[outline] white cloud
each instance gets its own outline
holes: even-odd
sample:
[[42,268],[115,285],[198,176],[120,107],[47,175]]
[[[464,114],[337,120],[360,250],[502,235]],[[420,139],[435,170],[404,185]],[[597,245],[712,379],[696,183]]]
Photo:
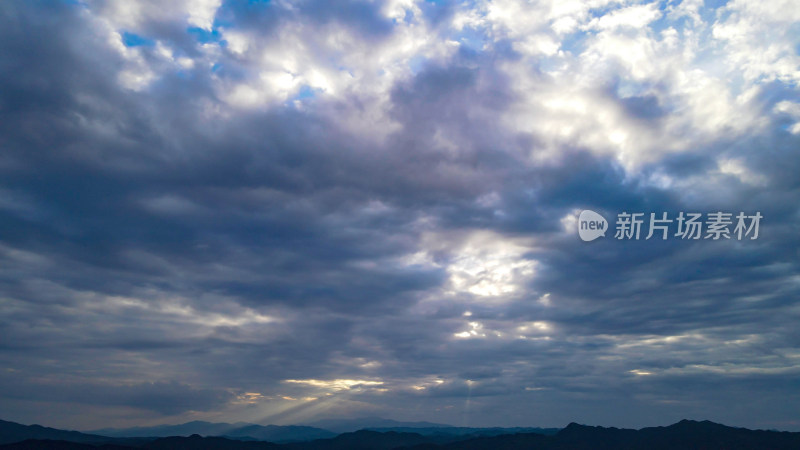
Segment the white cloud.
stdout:
[[607,14],[592,19],[584,28],[605,30],[624,27],[635,28],[642,28],[661,17],[661,11],[659,10],[658,3],[654,3],[632,6],[619,9]]
[[221,6],[222,0],[189,0],[186,4],[186,9],[188,12],[188,24],[207,30],[211,30],[212,28],[217,9]]
[[[503,300],[520,293],[524,286],[535,274],[538,262],[528,258],[524,255],[531,250],[530,243],[523,239],[508,238],[496,233],[485,231],[473,231],[461,236],[426,235],[422,241],[422,252],[417,254],[416,259],[424,258],[430,260],[440,259],[437,265],[444,265],[449,275],[449,285],[447,289],[450,295],[465,293],[473,295],[479,298]],[[431,255],[448,255],[433,258]]]
[[343,391],[365,387],[380,386],[384,384],[384,382],[380,381],[356,379],[338,379],[328,380],[306,379],[286,379],[285,383],[305,385],[331,391]]

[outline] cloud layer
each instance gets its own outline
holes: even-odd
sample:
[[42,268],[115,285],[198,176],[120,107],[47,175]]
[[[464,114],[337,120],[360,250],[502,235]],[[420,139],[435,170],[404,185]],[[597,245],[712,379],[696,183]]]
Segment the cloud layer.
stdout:
[[[4,419],[86,429],[201,419],[295,424],[333,416],[366,415],[470,425],[562,426],[571,421],[614,426],[643,426],[696,418],[752,427],[800,430],[795,411],[800,397],[799,269],[800,171],[800,10],[791,2],[528,2],[513,0],[451,2],[403,0],[376,2],[186,0],[178,2],[4,2],[0,9],[0,413]],[[758,240],[660,240],[580,242],[574,219],[585,208],[612,218],[621,212],[759,212],[764,216]]]

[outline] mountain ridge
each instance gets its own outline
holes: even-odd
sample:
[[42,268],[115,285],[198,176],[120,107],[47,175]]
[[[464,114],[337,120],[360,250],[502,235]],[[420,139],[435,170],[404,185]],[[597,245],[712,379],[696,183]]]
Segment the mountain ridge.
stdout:
[[697,450],[717,449],[756,450],[766,449],[777,450],[800,449],[800,432],[756,430],[728,426],[705,420],[699,421],[685,419],[671,425],[633,429],[584,425],[573,422],[554,434],[528,433],[514,433],[486,436],[459,435],[442,433],[431,435],[407,432],[362,430],[340,434],[335,437],[288,443],[275,443],[264,441],[238,440],[194,434],[187,437],[177,436],[149,439],[130,439],[126,442],[119,438],[104,438],[100,436],[33,425],[29,426],[0,420],[0,438],[7,442],[11,439],[20,439],[16,442],[0,445],[0,450],[168,450],[413,450],[513,450],[534,448],[538,450],[668,450],[676,449]]
[[412,422],[399,421],[377,417],[359,417],[361,418],[341,419],[325,419],[309,423],[308,426],[317,427],[339,433],[353,432],[364,429],[383,428],[454,428],[452,425],[422,421]]
[[90,433],[119,438],[130,437],[153,438],[179,436],[187,437],[195,434],[206,437],[212,436],[225,437],[236,439],[251,439],[282,443],[304,441],[334,437],[338,434],[321,428],[299,425],[262,425],[245,422],[227,423],[223,422],[219,423],[200,421],[192,421],[181,424],[169,425],[159,425],[150,427],[112,428],[94,430]]

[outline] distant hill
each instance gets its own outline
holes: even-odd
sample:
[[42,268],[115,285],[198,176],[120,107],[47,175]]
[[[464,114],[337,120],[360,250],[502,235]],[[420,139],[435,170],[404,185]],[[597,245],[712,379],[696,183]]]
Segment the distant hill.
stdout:
[[315,427],[292,425],[287,426],[269,425],[265,426],[241,422],[233,424],[225,423],[215,423],[200,421],[194,421],[177,425],[165,425],[149,427],[140,427],[120,429],[115,428],[95,430],[91,432],[100,435],[116,437],[155,437],[188,436],[192,435],[229,437],[241,440],[250,438],[254,439],[279,443],[304,441],[335,437],[337,433]]
[[[519,449],[552,450],[556,449],[561,450],[573,450],[573,447],[565,446],[559,446],[559,444],[554,436],[547,436],[535,433],[503,435],[488,437],[472,438],[442,445],[432,444],[423,444],[405,448],[405,450],[449,450],[453,449],[466,450],[515,450]],[[592,446],[593,442],[587,442],[588,448],[597,448]],[[617,450],[632,450],[621,448]]]
[[311,426],[328,430],[338,433],[352,432],[364,429],[387,428],[453,428],[452,425],[442,424],[427,422],[404,422],[374,417],[361,417],[363,418],[345,419],[332,419],[316,421],[309,424]]
[[506,428],[502,427],[489,427],[485,428],[465,427],[441,427],[425,428],[403,427],[390,427],[386,428],[365,428],[366,430],[382,432],[394,431],[399,432],[411,432],[420,434],[424,436],[445,436],[476,437],[486,437],[511,434],[528,433],[534,433],[546,435],[554,435],[560,431],[560,428],[513,427]]
[[416,433],[380,432],[361,430],[356,432],[344,433],[334,438],[294,444],[286,444],[280,447],[286,450],[388,450],[405,448],[423,444],[430,444],[449,441],[440,438],[428,437]]
[[298,442],[331,438],[338,434],[357,431],[362,429],[381,432],[416,433],[426,436],[449,436],[474,437],[521,433],[537,433],[551,435],[558,432],[559,428],[538,428],[524,427],[504,428],[498,427],[486,428],[462,427],[426,422],[404,422],[379,418],[358,418],[321,421],[312,426],[291,425],[287,426],[269,425],[265,426],[247,423],[215,423],[200,421],[195,421],[177,425],[165,425],[149,427],[138,427],[121,429],[113,428],[95,430],[88,432],[93,434],[114,437],[149,437],[189,436],[195,434],[202,436],[215,436],[232,438],[242,440],[252,439],[279,443]]
[[684,420],[670,426],[645,428],[638,430],[587,426],[573,423],[552,435],[533,433],[520,433],[478,437],[441,433],[434,435],[392,431],[383,432],[364,430],[342,434],[335,437],[310,441],[280,444],[261,441],[249,441],[194,435],[187,437],[179,436],[133,441],[128,444],[93,442],[69,442],[65,439],[86,439],[87,434],[52,429],[36,426],[27,426],[0,421],[0,436],[6,441],[17,438],[27,433],[44,433],[65,436],[62,440],[35,438],[0,446],[0,450],[196,450],[428,450],[510,450],[525,449],[548,450],[741,450],[800,450],[800,433],[754,430],[730,427],[712,422]]
[[443,445],[426,444],[410,447],[409,450],[509,450],[526,449],[549,450],[724,450],[795,450],[800,449],[800,433],[754,430],[730,427],[708,421],[683,420],[678,423],[665,427],[655,427],[638,430],[587,426],[572,423],[551,437],[538,434],[521,434],[476,438]]
[[160,438],[150,441],[143,442],[138,445],[125,446],[110,444],[97,445],[86,443],[79,443],[60,440],[29,440],[0,446],[1,450],[269,450],[282,449],[280,445],[267,442],[255,441],[245,441],[233,440],[217,437],[202,437],[198,435],[192,435],[188,437],[181,436]]
[[8,444],[0,446],[4,450],[132,450],[138,447],[133,447],[108,444],[98,445],[82,443],[78,443],[59,440],[35,440],[31,439],[16,443]]
[[774,450],[789,449],[800,449],[800,433],[757,430],[731,427],[708,421],[700,421],[682,420],[681,422],[665,427],[642,428],[638,433],[648,442],[652,443],[652,449],[657,450],[693,446],[697,448],[733,448],[740,449],[761,448]]
[[147,450],[271,450],[283,448],[280,445],[267,442],[255,441],[242,441],[234,440],[218,437],[202,437],[198,435],[194,435],[187,437],[172,437],[160,438],[150,442],[142,447]]
[[238,423],[234,424],[226,423],[214,423],[202,421],[193,421],[182,424],[172,425],[161,425],[149,427],[117,428],[110,428],[87,431],[87,433],[115,437],[158,437],[181,436],[189,436],[195,434],[203,436],[218,436],[224,434],[230,430],[244,426],[253,425],[248,423]]
[[224,432],[223,437],[242,438],[251,438],[278,443],[297,442],[319,439],[332,438],[338,434],[336,433],[316,427],[293,425],[285,426],[269,425],[265,426],[257,425],[249,425],[237,428]]
[[38,425],[24,425],[12,422],[0,420],[0,444],[7,444],[21,441],[29,439],[46,440],[59,440],[80,443],[104,443],[110,441],[108,437],[104,436],[83,433],[75,431],[69,431],[45,427]]

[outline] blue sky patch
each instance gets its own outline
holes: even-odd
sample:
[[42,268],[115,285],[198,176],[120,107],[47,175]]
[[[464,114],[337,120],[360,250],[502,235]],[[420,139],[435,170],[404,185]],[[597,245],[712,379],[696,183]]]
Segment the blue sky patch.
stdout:
[[204,44],[207,43],[219,43],[224,46],[226,42],[222,40],[218,29],[207,30],[199,27],[187,27],[187,32],[195,38],[199,42]]
[[127,47],[152,46],[155,45],[155,41],[151,39],[146,38],[137,34],[129,32],[122,32],[122,40],[123,44]]

